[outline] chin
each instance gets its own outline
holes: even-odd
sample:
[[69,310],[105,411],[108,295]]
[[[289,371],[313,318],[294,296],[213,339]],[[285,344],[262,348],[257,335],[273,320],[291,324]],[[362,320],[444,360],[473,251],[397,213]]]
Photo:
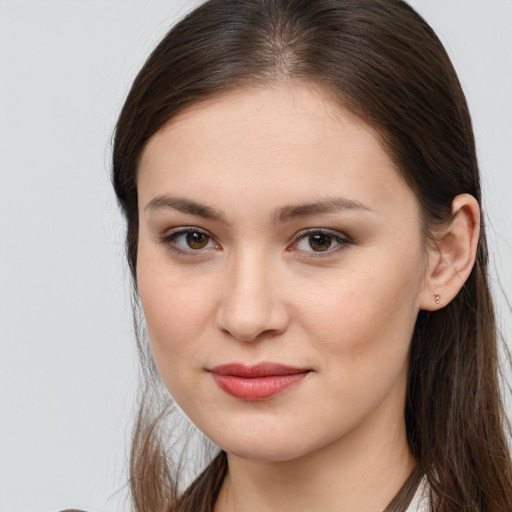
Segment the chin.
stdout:
[[303,435],[294,435],[288,431],[276,432],[275,428],[262,428],[260,432],[255,431],[251,432],[245,432],[243,436],[232,432],[228,434],[210,438],[216,445],[230,455],[243,459],[273,462],[282,462],[297,459],[322,447],[323,443],[314,444],[306,442],[307,438]]
[[284,446],[279,443],[260,442],[260,443],[237,445],[234,446],[231,444],[222,448],[227,453],[238,458],[257,461],[276,462],[283,462],[293,460],[300,457],[305,453],[296,446]]

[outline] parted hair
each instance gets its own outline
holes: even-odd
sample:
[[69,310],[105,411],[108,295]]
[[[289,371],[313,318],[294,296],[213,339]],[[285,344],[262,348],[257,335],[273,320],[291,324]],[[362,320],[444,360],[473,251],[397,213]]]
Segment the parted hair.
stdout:
[[[333,108],[342,105],[374,128],[388,153],[420,202],[425,240],[430,239],[435,228],[450,223],[452,199],[460,193],[472,194],[481,205],[481,190],[472,125],[462,88],[445,49],[429,25],[403,0],[207,0],[174,26],[152,52],[133,83],[116,126],[113,148],[113,184],[127,223],[126,249],[136,297],[138,222],[136,179],[139,157],[149,138],[183,109],[233,90],[290,81],[308,82],[323,87],[333,99]],[[509,429],[501,397],[497,331],[487,275],[488,260],[485,227],[482,223],[474,269],[458,294],[447,306],[435,312],[419,311],[410,347],[405,415],[408,444],[418,464],[414,479],[426,475],[433,512],[502,512],[512,510],[512,473],[508,443]],[[178,493],[177,476],[168,455],[168,442],[163,424],[169,408],[169,398],[154,389],[160,385],[143,333],[138,340],[146,378],[132,444],[130,482],[135,512],[211,512],[227,469],[227,455],[219,453],[184,493]],[[416,486],[407,484],[386,510],[404,510]]]

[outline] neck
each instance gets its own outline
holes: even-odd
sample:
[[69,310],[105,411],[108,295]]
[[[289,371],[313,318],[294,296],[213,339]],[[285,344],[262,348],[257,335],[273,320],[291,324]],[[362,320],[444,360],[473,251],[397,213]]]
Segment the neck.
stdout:
[[388,429],[384,432],[372,422],[357,431],[312,453],[289,461],[272,461],[250,460],[228,454],[229,469],[220,492],[214,512],[270,512],[286,510],[297,512],[311,512],[321,510],[325,512],[382,512],[400,489],[415,466],[415,462],[411,454],[406,439],[405,426],[402,420],[393,427],[387,423]]

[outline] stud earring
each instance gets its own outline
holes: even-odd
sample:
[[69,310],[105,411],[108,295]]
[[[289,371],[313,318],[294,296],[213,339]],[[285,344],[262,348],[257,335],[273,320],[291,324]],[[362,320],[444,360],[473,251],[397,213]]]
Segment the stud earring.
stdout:
[[435,293],[434,296],[434,301],[436,304],[440,304],[441,300],[441,295],[439,293]]

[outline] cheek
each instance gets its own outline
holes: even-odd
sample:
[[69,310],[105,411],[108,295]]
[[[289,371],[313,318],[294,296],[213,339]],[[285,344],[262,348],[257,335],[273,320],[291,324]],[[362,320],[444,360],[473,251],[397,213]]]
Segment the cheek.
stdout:
[[175,268],[171,270],[161,256],[152,254],[141,247],[139,251],[137,275],[138,290],[145,317],[149,340],[156,365],[165,382],[167,375],[183,367],[182,363],[186,360],[188,364],[194,364],[194,358],[197,354],[198,345],[211,328],[211,316],[215,301],[212,293],[217,288],[208,275],[192,274],[191,270]]
[[338,286],[324,287],[323,292],[311,295],[308,304],[304,302],[299,315],[303,330],[308,330],[308,338],[321,356],[319,360],[319,371],[325,378],[330,392],[326,397],[330,404],[326,407],[340,422],[355,425],[367,414],[390,397],[396,401],[395,409],[400,411],[404,397],[409,346],[417,315],[416,297],[418,280],[416,273],[404,273],[402,268],[400,272],[388,271],[386,279],[377,279],[374,273],[365,275],[354,273],[346,276]]
[[419,249],[409,258],[400,260],[399,264],[395,263],[398,258],[386,257],[386,252],[381,252],[378,258],[370,258],[365,262],[362,258],[358,258],[358,267],[339,275],[336,280],[327,279],[304,298],[297,316],[304,327],[312,331],[316,340],[330,356],[349,353],[348,361],[361,357],[386,356],[393,353],[392,348],[402,353],[406,352],[411,338],[419,308],[419,295],[422,281],[420,273],[421,253]]

